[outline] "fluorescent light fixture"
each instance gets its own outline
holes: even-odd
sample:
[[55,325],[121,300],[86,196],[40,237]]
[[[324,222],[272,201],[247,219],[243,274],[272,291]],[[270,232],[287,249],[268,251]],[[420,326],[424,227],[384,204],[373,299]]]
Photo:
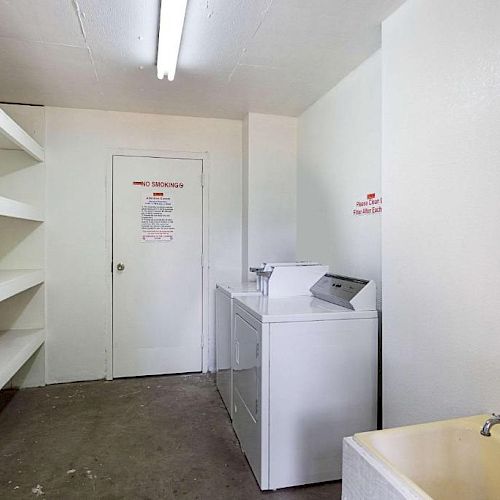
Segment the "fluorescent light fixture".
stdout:
[[157,60],[157,75],[159,79],[163,79],[166,74],[169,81],[174,81],[181,40],[187,4],[187,0],[162,0],[160,10],[160,19]]

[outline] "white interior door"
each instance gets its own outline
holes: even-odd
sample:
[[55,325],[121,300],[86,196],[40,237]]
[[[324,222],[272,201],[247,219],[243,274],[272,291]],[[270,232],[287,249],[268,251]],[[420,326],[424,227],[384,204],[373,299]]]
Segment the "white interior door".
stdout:
[[203,237],[202,160],[115,156],[113,160],[113,377],[120,377],[202,371],[202,247]]

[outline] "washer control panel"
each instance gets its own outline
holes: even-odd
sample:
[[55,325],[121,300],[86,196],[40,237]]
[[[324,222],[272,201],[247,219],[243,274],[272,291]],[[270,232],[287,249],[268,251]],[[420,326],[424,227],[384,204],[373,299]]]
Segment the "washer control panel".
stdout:
[[[312,295],[318,298],[353,310],[360,310],[357,306],[355,298],[363,294],[365,289],[374,287],[374,282],[345,276],[330,274],[325,274],[310,290]],[[364,302],[363,309],[375,309],[375,302],[373,306]]]

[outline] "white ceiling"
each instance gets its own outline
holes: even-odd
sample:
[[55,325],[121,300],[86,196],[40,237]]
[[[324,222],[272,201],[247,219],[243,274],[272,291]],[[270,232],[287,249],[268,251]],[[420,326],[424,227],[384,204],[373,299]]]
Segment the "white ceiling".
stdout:
[[189,0],[177,74],[174,82],[157,80],[155,67],[159,4],[159,0],[0,0],[0,101],[42,104],[56,106],[232,118],[240,118],[249,111],[296,116],[380,47],[380,23],[405,0]]

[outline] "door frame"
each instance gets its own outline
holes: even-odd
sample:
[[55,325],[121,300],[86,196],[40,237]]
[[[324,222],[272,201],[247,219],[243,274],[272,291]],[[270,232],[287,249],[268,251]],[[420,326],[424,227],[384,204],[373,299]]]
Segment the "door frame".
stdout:
[[105,351],[105,380],[113,380],[113,276],[112,269],[113,231],[113,160],[116,156],[160,158],[165,159],[186,159],[202,161],[202,179],[200,179],[202,190],[202,313],[201,351],[202,372],[207,374],[209,359],[209,324],[210,319],[209,308],[209,280],[210,276],[209,259],[209,152],[182,152],[166,150],[136,149],[124,148],[107,148],[107,161],[105,187],[106,193],[105,250],[106,260],[105,264],[106,286],[107,291],[106,298]]

